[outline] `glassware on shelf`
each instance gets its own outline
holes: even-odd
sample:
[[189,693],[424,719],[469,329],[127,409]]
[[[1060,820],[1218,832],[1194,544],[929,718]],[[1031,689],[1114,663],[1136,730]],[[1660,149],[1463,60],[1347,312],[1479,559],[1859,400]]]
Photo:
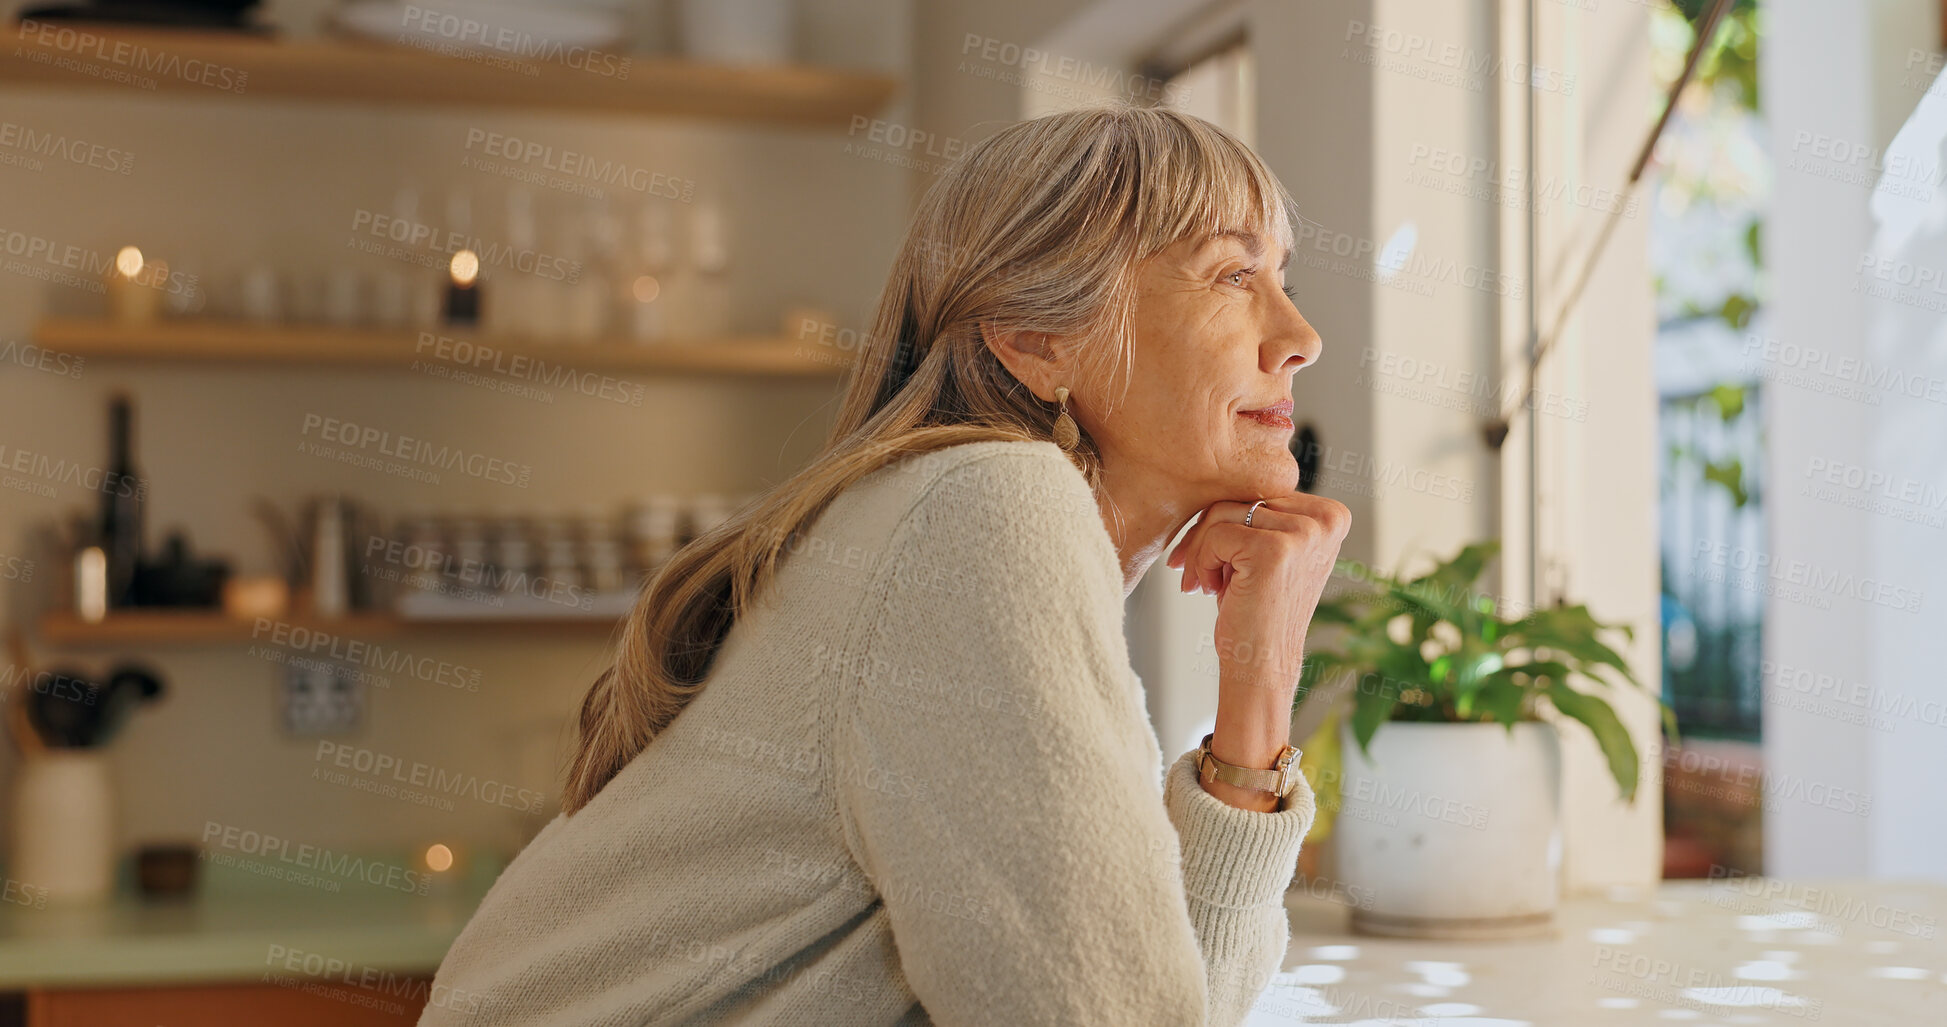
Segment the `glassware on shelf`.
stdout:
[[242,270],[238,277],[238,313],[245,319],[262,323],[278,322],[286,315],[279,275],[268,263],[258,262]]
[[[375,300],[375,315],[380,324],[390,324],[394,311],[391,306],[395,286],[386,283],[388,278],[397,278],[396,289],[403,292],[402,310],[397,323],[419,329],[432,329],[440,323],[442,298],[448,272],[445,267],[432,268],[411,265],[393,268],[381,275],[376,290],[383,298]],[[403,223],[421,224],[420,190],[412,184],[404,184],[396,191],[393,204],[394,216]]]
[[156,284],[163,289],[163,307],[166,314],[173,317],[193,317],[206,313],[209,305],[209,288],[205,273],[207,267],[194,258],[184,258],[174,262],[164,279]]
[[628,314],[625,320],[627,334],[638,343],[662,342],[669,334],[669,310],[673,302],[665,284],[674,271],[676,260],[673,215],[668,203],[651,197],[645,201],[636,218],[635,275],[622,299]]
[[355,327],[365,322],[366,308],[363,296],[364,290],[358,270],[348,267],[336,267],[324,274],[321,307],[323,320],[338,327]]
[[729,275],[730,256],[727,227],[722,207],[713,199],[699,199],[691,209],[690,254],[693,273],[682,277],[689,294],[686,299],[691,318],[686,330],[691,337],[711,339],[728,335],[730,326]]
[[405,328],[413,322],[413,306],[411,288],[407,274],[398,269],[386,268],[373,275],[371,283],[370,321],[376,326],[393,329]]
[[408,619],[447,620],[503,617],[608,619],[625,616],[645,583],[679,548],[757,498],[757,493],[680,495],[658,492],[619,509],[597,506],[552,513],[508,513],[480,511],[438,514],[412,509],[391,524],[384,557],[369,560],[361,572],[372,577],[379,603]]
[[[500,338],[534,335],[530,321],[537,300],[533,295],[535,283],[531,276],[517,273],[496,276],[494,302],[486,309],[482,329],[487,336]],[[507,245],[517,254],[535,252],[538,248],[539,233],[533,193],[528,189],[516,187],[508,190],[506,197],[506,221],[504,228]]]
[[562,283],[564,297],[563,336],[574,342],[593,342],[608,334],[613,292],[613,271],[618,253],[618,230],[604,201],[591,199],[583,207],[577,219],[563,219],[567,241],[563,254],[569,264],[571,279]]

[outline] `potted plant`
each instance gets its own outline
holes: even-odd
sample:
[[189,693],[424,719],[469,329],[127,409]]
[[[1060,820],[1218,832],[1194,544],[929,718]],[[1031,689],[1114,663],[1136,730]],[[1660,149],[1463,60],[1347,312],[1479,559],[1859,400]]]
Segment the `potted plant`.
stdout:
[[1551,933],[1560,870],[1559,750],[1548,710],[1581,723],[1593,733],[1623,798],[1633,802],[1638,776],[1638,751],[1610,703],[1573,683],[1612,687],[1611,674],[1641,688],[1623,657],[1599,636],[1610,630],[1633,639],[1630,627],[1599,624],[1582,605],[1537,609],[1517,619],[1503,619],[1493,598],[1474,591],[1474,583],[1500,547],[1493,541],[1466,546],[1456,557],[1409,581],[1341,559],[1335,572],[1363,585],[1321,599],[1314,622],[1328,638],[1309,651],[1295,702],[1326,695],[1350,698],[1319,732],[1336,731],[1340,766],[1313,765],[1314,785],[1338,802],[1327,828],[1338,833],[1338,875],[1349,890],[1366,897],[1352,912],[1355,931],[1425,937],[1517,937]]

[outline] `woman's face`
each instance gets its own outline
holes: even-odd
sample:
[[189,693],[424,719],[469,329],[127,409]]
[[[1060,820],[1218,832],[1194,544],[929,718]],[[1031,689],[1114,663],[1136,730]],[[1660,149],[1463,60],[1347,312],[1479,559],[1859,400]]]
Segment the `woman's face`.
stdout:
[[[1284,266],[1290,257],[1272,240],[1254,235],[1225,234],[1177,243],[1140,268],[1133,324],[1133,359],[1126,392],[1117,396],[1098,386],[1070,401],[1076,416],[1102,451],[1105,472],[1148,491],[1167,489],[1177,502],[1197,510],[1215,501],[1288,494],[1296,490],[1298,471],[1289,446],[1294,431],[1290,391],[1293,373],[1319,359],[1321,340],[1284,291]],[[1098,416],[1108,398],[1116,402],[1108,417]]]

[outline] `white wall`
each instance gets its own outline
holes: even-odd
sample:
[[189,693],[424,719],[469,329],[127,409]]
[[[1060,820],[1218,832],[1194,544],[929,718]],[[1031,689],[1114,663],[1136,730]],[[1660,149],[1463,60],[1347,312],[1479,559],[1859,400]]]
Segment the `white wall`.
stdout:
[[[1942,514],[1924,490],[1947,486],[1940,431],[1947,422],[1947,368],[1941,355],[1942,293],[1913,282],[1919,272],[1947,270],[1947,247],[1936,228],[1875,241],[1874,189],[1924,193],[1928,203],[1883,205],[1895,226],[1940,205],[1938,138],[1919,150],[1930,170],[1911,175],[1885,149],[1939,72],[1937,6],[1917,0],[1881,0],[1862,6],[1779,0],[1770,5],[1762,70],[1776,179],[1764,251],[1773,286],[1767,329],[1749,353],[1767,384],[1769,557],[1779,586],[1766,602],[1764,742],[1769,794],[1765,820],[1766,871],[1781,876],[1922,876],[1947,880],[1947,801],[1936,786],[1947,774],[1947,682],[1941,678],[1941,580],[1947,572],[1947,541],[1941,528],[1908,517]],[[1846,483],[1851,472],[1886,476],[1892,491]],[[1859,160],[1831,160],[1833,142],[1866,155]],[[1900,498],[1907,481],[1921,491],[1918,503]]]
[[[1605,693],[1630,729],[1641,759],[1635,803],[1623,804],[1601,754],[1578,724],[1562,725],[1572,740],[1564,749],[1565,886],[1589,892],[1614,884],[1641,885],[1659,879],[1662,865],[1662,750],[1656,696],[1660,691],[1657,404],[1652,368],[1655,327],[1645,194],[1626,206],[1583,297],[1536,379],[1541,415],[1523,417],[1507,444],[1502,491],[1508,549],[1522,545],[1527,524],[1516,497],[1532,482],[1541,495],[1535,531],[1545,591],[1539,601],[1586,603],[1598,621],[1631,626],[1634,640],[1619,647],[1648,693],[1623,689]],[[1647,8],[1640,4],[1538,4],[1535,65],[1554,87],[1540,93],[1534,178],[1552,199],[1541,213],[1534,298],[1544,333],[1552,327],[1613,197],[1615,203],[1660,101],[1651,90]],[[1538,475],[1530,480],[1520,457],[1529,430],[1539,430]],[[1505,353],[1525,353],[1525,340],[1504,326]],[[1527,168],[1527,156],[1503,150],[1504,159]],[[1502,238],[1504,254],[1522,245],[1508,233]],[[1585,205],[1561,197],[1588,196]]]

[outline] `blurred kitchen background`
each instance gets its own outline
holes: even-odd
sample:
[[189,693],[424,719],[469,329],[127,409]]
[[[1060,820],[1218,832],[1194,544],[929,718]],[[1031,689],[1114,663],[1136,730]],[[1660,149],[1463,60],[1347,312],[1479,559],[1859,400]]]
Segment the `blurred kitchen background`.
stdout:
[[[1641,756],[1636,800],[1621,801],[1602,751],[1573,725],[1563,728],[1559,875],[1564,896],[1603,895],[1677,878],[1947,879],[1947,691],[1936,573],[1947,571],[1947,352],[1941,347],[1938,140],[1891,144],[1939,86],[1942,6],[1929,0],[1736,0],[1713,17],[1702,0],[575,0],[323,0],[7,3],[0,88],[0,625],[5,625],[0,1022],[408,1023],[441,952],[497,869],[552,816],[573,713],[642,574],[817,451],[915,199],[966,146],[1019,117],[1105,100],[1173,104],[1226,125],[1266,155],[1305,215],[1288,278],[1327,349],[1294,387],[1313,487],[1354,509],[1346,559],[1388,570],[1499,540],[1483,589],[1509,610],[1575,602],[1634,632],[1620,651],[1650,691],[1609,696]],[[1196,745],[1214,713],[1213,603],[1148,580],[1130,600],[1130,644],[1166,754]],[[1629,174],[1704,24],[1710,42],[1634,185]],[[1536,337],[1561,327],[1517,414],[1493,431]],[[1302,875],[1345,899],[1329,839],[1319,839]],[[1666,736],[1658,696],[1683,730]]]

